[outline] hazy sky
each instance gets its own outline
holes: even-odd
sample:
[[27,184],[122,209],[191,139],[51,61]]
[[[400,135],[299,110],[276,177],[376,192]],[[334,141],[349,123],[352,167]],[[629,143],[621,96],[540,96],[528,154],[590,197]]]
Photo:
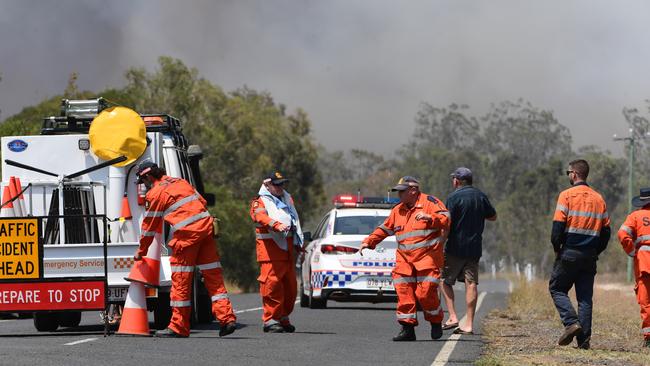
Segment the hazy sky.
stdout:
[[518,0],[450,1],[299,1],[251,0],[229,1],[68,1],[0,0],[0,117],[5,118],[26,106],[63,91],[70,72],[78,71],[80,88],[93,90],[124,85],[123,71],[130,66],[155,67],[158,55],[174,56],[199,69],[202,75],[228,91],[244,85],[271,92],[276,100],[292,108],[303,107],[312,118],[316,139],[331,149],[362,148],[381,153],[390,153],[407,141],[414,127],[413,118],[421,101],[442,107],[452,102],[469,104],[478,113],[484,112],[491,103],[522,97],[543,108],[553,110],[560,121],[571,129],[576,146],[593,143],[620,152],[610,136],[627,130],[620,110],[625,106],[645,107],[644,100],[650,98],[650,1],[524,1]]

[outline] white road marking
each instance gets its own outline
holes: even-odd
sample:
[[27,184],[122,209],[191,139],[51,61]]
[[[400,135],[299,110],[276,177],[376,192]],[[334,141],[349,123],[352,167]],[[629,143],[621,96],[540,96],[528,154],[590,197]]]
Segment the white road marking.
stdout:
[[[430,366],[437,366],[446,365],[453,351],[457,345],[461,334],[452,334],[447,340]],[[477,300],[476,310],[475,313],[477,314],[479,310],[485,296],[487,292],[481,292]],[[464,323],[466,319],[466,315],[459,321],[459,325],[460,324]]]
[[263,309],[261,308],[263,307],[258,307],[256,308],[246,309],[244,310],[234,311],[234,314],[238,314],[248,312],[259,310]]
[[99,338],[87,338],[89,339],[84,339],[68,343],[64,344],[69,346],[71,345],[75,345],[88,342],[94,341],[98,339]]
[[[237,314],[249,312],[260,310],[264,309],[262,308],[264,307],[255,307],[257,308],[243,309],[245,310],[234,311],[234,314]],[[294,304],[301,302],[299,301],[301,300],[296,300]]]

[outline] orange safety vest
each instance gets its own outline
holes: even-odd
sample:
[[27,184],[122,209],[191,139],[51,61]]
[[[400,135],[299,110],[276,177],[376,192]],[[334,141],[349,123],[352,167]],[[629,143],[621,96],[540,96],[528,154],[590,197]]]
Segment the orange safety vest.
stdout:
[[146,252],[156,233],[161,233],[163,228],[163,221],[170,225],[169,237],[184,242],[203,237],[205,232],[213,230],[213,219],[207,209],[207,203],[189,182],[183,179],[164,176],[147,192],[145,199],[147,209],[142,224],[140,243],[141,252]]
[[629,214],[619,230],[618,235],[619,240],[623,248],[628,255],[634,258],[634,263],[635,277],[639,278],[643,275],[650,275],[650,205]]
[[280,249],[280,247],[269,234],[273,231],[278,231],[278,228],[281,223],[276,221],[269,216],[263,201],[259,196],[251,202],[250,215],[255,224],[257,262],[280,261],[290,261],[293,257],[293,238],[291,234],[287,237],[287,250]]
[[[435,197],[421,193],[415,205],[411,209],[402,203],[395,206],[386,220],[369,235],[364,241],[369,247],[374,249],[382,240],[391,235],[395,235],[398,245],[396,253],[396,263],[395,272],[400,274],[411,275],[414,266],[418,271],[436,268],[441,270],[443,265],[443,243],[444,237],[443,232],[448,232],[451,222],[449,213],[443,202]],[[432,221],[415,220],[417,213],[425,213],[432,216]]]
[[558,199],[553,221],[566,224],[564,230],[566,234],[565,246],[571,248],[598,248],[600,245],[600,237],[602,228],[610,226],[610,221],[605,202],[601,195],[586,184],[578,184],[561,192]]

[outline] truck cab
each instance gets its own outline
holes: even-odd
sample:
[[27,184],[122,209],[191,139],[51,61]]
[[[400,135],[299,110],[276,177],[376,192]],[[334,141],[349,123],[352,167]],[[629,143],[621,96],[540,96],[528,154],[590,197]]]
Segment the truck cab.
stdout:
[[[103,162],[92,151],[88,132],[93,119],[109,105],[103,98],[92,100],[63,100],[60,115],[44,118],[40,135],[1,137],[2,167],[2,187],[9,185],[12,179],[18,178],[24,192],[22,206],[17,212],[22,216],[43,217],[42,229],[44,278],[81,277],[104,276],[103,237],[107,239],[107,274],[109,303],[124,304],[129,283],[126,279],[133,264],[133,256],[139,245],[140,227],[145,211],[144,186],[136,183],[135,168],[140,161],[149,160],[164,168],[169,176],[183,178],[191,183],[211,206],[215,203],[214,195],[205,192],[198,164],[203,155],[199,146],[190,145],[183,133],[181,121],[167,114],[151,114],[141,115],[146,127],[147,146],[143,154],[133,163],[122,167],[108,166],[76,176],[73,173],[92,169]],[[169,228],[165,226],[161,256],[160,287],[147,290],[148,310],[153,311],[157,329],[162,329],[168,324],[171,313],[169,295],[171,286],[170,251],[167,245]],[[80,324],[80,313],[34,313],[34,323],[38,330],[53,330],[60,326],[74,326]],[[200,276],[195,276],[194,297],[195,321],[204,322],[211,320],[209,297],[202,286]],[[106,215],[108,232],[100,222],[89,219],[59,218],[65,215]],[[125,213],[125,200],[130,214]],[[67,179],[71,174],[75,179]]]

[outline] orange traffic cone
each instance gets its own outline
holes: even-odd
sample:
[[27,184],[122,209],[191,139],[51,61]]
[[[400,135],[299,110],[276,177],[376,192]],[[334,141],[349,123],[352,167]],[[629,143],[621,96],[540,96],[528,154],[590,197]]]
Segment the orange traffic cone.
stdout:
[[[11,176],[10,179],[9,186],[10,198],[13,198],[17,196],[20,191],[16,191],[16,186],[15,177]],[[24,216],[18,201],[14,201],[14,214],[16,217],[20,217]]]
[[123,221],[132,219],[132,215],[129,204],[128,199],[129,198],[125,195],[123,196],[121,212],[120,221]]
[[19,199],[17,200],[20,206],[22,212],[24,216],[27,216],[27,211],[25,203],[24,194],[21,193],[22,192],[22,188],[20,180],[20,178],[16,176],[14,181],[16,192],[21,194],[20,195]]
[[143,257],[141,261],[136,261],[132,267],[129,276],[124,279],[137,282],[150,286],[158,287],[160,283],[160,272],[161,242],[161,233],[156,233],[156,234],[152,243],[149,247],[147,254]]
[[[0,215],[0,217],[13,217],[15,216],[13,202],[10,202],[1,208]],[[11,199],[13,197],[11,197],[9,185],[5,185],[2,196],[2,204],[3,204]]]
[[116,334],[150,336],[148,320],[148,316],[146,304],[145,289],[143,284],[138,282],[131,282],[127,294],[127,296],[123,310],[119,328]]

